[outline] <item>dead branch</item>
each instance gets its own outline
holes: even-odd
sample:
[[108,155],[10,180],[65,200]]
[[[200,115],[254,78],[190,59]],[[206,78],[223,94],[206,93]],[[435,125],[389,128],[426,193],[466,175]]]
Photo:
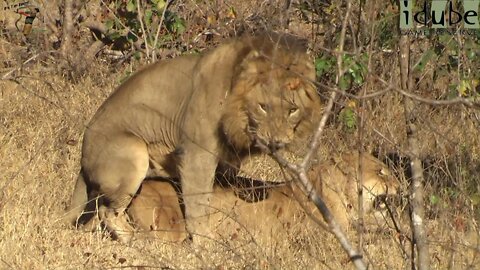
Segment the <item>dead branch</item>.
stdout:
[[[142,8],[140,2],[141,1],[137,1],[137,18],[140,24],[140,28],[141,28],[143,35],[144,42],[147,56],[150,56],[150,50],[148,42],[148,38],[150,34],[150,30],[146,28],[143,22],[143,15]],[[152,55],[155,54],[155,51],[153,47],[152,50]],[[147,60],[148,62],[148,57]]]
[[14,72],[22,70],[25,65],[34,60],[42,54],[43,53],[38,53],[40,54],[36,54],[30,57],[22,63],[19,67],[11,69],[11,70],[6,73],[2,75],[1,80],[8,80],[13,79],[14,75],[13,77],[12,75]]
[[436,106],[447,105],[451,105],[460,104],[464,105],[468,107],[476,108],[480,108],[480,103],[476,102],[473,101],[466,98],[459,97],[448,100],[442,100],[430,99],[419,96],[410,92],[410,90],[406,91],[402,89],[392,85],[392,84],[387,82],[381,78],[377,76],[374,77],[380,82],[389,87],[389,89],[392,89],[407,97],[423,103]]
[[71,42],[73,27],[73,4],[72,0],[65,0],[63,1],[64,5],[63,26],[62,31],[62,35],[61,54],[65,60],[68,56],[69,52],[71,51],[71,47],[72,41]]
[[[299,164],[293,164],[289,162],[276,152],[269,149],[269,147],[262,142],[257,142],[258,146],[269,152],[278,163],[289,171],[300,183],[307,195],[314,203],[319,210],[323,218],[328,225],[330,230],[334,235],[346,253],[348,254],[349,258],[357,269],[367,269],[361,255],[354,248],[339,225],[321,197],[316,192],[307,175],[307,169],[309,168],[311,159],[317,153],[320,142],[320,138],[325,128],[328,119],[331,113],[337,95],[337,91],[333,91],[322,116],[319,122],[318,126],[310,143],[309,151],[305,155],[303,161]],[[343,51],[348,21],[351,9],[351,1],[347,1],[347,10],[342,23],[342,28],[340,36],[340,42],[338,47],[338,51]],[[337,71],[336,83],[338,83],[344,71],[342,67],[342,54],[337,54]]]
[[[365,81],[366,82],[363,86],[360,92],[360,107],[359,114],[357,117],[359,125],[358,126],[358,134],[359,156],[362,157],[365,150],[363,142],[364,138],[366,117],[367,117],[365,112],[366,104],[365,104],[367,93],[367,88],[371,79],[372,62],[373,48],[376,26],[373,22],[370,26],[370,35],[372,39],[367,48],[368,52],[368,67],[367,65],[368,72]],[[363,174],[364,166],[364,158],[359,158],[357,169],[357,188],[358,222],[357,232],[358,240],[357,250],[362,253],[363,245],[363,233],[365,229],[364,218],[364,198],[363,191],[365,178]],[[377,10],[373,8],[369,10],[369,15],[372,19],[376,17]],[[361,18],[360,14],[362,13],[362,5],[360,4],[358,15],[358,22],[360,22]],[[358,37],[358,34],[360,30],[360,26],[358,26],[358,30],[355,36],[352,29],[352,35],[355,41]],[[372,5],[376,6],[376,0]]]
[[[413,234],[413,242],[416,246],[416,250],[418,258],[417,263],[418,270],[428,270],[430,267],[429,248],[428,247],[427,236],[425,232],[425,224],[424,193],[423,189],[424,185],[424,181],[423,170],[419,156],[419,150],[417,134],[417,127],[415,114],[413,113],[415,104],[406,94],[404,97],[404,109],[407,132],[408,144],[408,149],[412,174],[412,181],[410,189],[411,223]],[[408,35],[403,35],[400,39],[399,45],[400,49],[400,61],[401,87],[403,92],[410,92],[413,88],[413,80],[410,71],[410,41]],[[414,249],[412,249],[412,268],[414,268],[415,260]]]
[[[276,152],[270,152],[273,157],[282,167],[287,168],[290,173],[300,182],[309,199],[311,199],[318,209],[326,223],[327,223],[331,233],[335,236],[337,240],[345,251],[356,268],[357,269],[367,269],[362,257],[354,248],[339,225],[321,197],[316,192],[308,177],[304,166],[290,163]],[[320,121],[317,131],[312,141],[319,141],[320,136],[323,132],[325,125],[326,122]],[[326,110],[321,120],[328,118],[334,103],[335,93],[332,93],[332,97],[329,101],[330,106]],[[269,152],[269,149],[267,145],[258,142],[258,146]]]
[[[164,23],[166,12],[170,4],[173,0],[167,0],[165,5],[163,9],[162,15],[156,32],[154,41],[153,46],[154,51],[157,48],[160,31]],[[156,58],[156,53],[152,53],[152,60],[154,63],[157,59]]]

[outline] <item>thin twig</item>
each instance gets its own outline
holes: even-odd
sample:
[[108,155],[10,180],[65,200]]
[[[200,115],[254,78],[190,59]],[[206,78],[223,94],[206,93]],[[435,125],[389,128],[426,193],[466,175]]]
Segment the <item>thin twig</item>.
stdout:
[[[155,39],[153,45],[154,51],[156,47],[157,47],[159,35],[165,18],[166,12],[168,8],[170,3],[171,3],[171,0],[167,0],[167,1],[164,7],[157,30],[155,35]],[[152,55],[152,59],[155,63],[156,59],[156,54]]]
[[[25,65],[32,61],[42,54],[47,52],[43,52],[34,55],[30,57],[21,64],[20,67],[14,68],[8,72],[3,75],[1,79],[4,80],[8,80],[13,78],[9,76],[14,72],[22,69],[24,65]],[[50,52],[52,51],[47,51]]]
[[360,95],[351,94],[343,90],[341,90],[337,87],[331,87],[321,84],[317,82],[314,82],[315,85],[331,92],[333,91],[344,96],[355,99],[360,100],[369,99],[377,97],[385,94],[393,90],[394,90],[394,86],[390,84],[384,89],[367,94],[359,96]]
[[[140,1],[136,1],[137,3],[137,18],[140,23],[140,25],[143,35],[146,51],[147,56],[149,56],[150,55],[149,50],[148,39],[148,35],[143,22],[142,9],[141,11]],[[154,52],[151,54],[155,54]],[[147,60],[148,62],[148,57]]]
[[136,31],[132,31],[128,26],[124,24],[120,18],[116,15],[117,13],[109,7],[109,5],[102,0],[101,1],[101,2],[105,8],[109,11],[109,13],[113,15],[116,21],[117,22],[127,31],[131,34],[136,38],[139,40],[142,39],[134,32]]
[[387,82],[381,78],[377,76],[375,76],[376,79],[386,85],[387,85],[392,89],[407,97],[414,99],[414,100],[429,104],[429,105],[433,105],[437,106],[442,105],[449,105],[462,104],[469,107],[476,108],[480,108],[480,104],[479,102],[475,102],[468,99],[459,97],[448,100],[438,100],[425,98],[406,91]]

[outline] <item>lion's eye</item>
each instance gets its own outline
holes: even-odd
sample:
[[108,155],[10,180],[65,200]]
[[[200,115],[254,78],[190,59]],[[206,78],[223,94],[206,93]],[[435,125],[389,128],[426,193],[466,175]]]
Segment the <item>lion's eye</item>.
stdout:
[[267,113],[267,105],[263,103],[259,103],[259,107],[262,112]]
[[299,110],[298,108],[291,108],[289,111],[289,116],[291,116],[297,113]]

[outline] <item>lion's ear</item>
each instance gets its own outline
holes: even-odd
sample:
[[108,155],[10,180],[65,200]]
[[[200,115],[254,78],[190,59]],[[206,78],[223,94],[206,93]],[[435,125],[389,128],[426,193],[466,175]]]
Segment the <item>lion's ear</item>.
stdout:
[[241,62],[241,67],[242,71],[247,73],[248,74],[252,74],[260,72],[259,61],[260,60],[264,58],[260,55],[259,51],[253,49],[245,55]]
[[[318,107],[321,105],[320,97],[314,84],[310,82],[306,81],[308,82],[302,81],[301,85],[297,86],[298,88],[297,92],[299,96],[299,100],[298,102],[304,103],[304,106],[308,108],[314,108],[319,109]],[[312,104],[317,104],[315,105],[312,107]],[[294,85],[291,86],[295,86],[295,83]]]
[[294,91],[298,90],[302,83],[300,78],[298,77],[292,77],[294,78],[289,78],[286,82],[286,89],[289,90]]
[[259,58],[260,54],[258,50],[253,49],[245,56],[244,61],[247,60],[247,61],[250,60]]

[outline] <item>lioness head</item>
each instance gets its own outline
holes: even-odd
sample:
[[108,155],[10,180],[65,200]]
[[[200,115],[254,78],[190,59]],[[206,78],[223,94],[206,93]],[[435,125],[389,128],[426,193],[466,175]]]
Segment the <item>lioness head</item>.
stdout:
[[[267,36],[262,38],[247,39],[245,43],[250,45],[236,68],[233,82],[232,91],[226,105],[226,112],[222,118],[223,131],[234,147],[242,149],[250,147],[254,142],[259,142],[274,149],[281,148],[290,143],[294,137],[306,134],[310,129],[313,119],[312,115],[320,111],[320,100],[313,82],[315,78],[315,70],[304,49],[289,38]],[[265,42],[265,38],[275,38],[278,40]]]
[[357,185],[360,178],[358,171],[360,161],[362,161],[363,195],[363,207],[365,215],[364,219],[365,223],[373,225],[384,225],[388,219],[389,215],[387,206],[393,207],[393,202],[397,202],[399,198],[397,193],[399,188],[399,181],[393,175],[384,163],[369,154],[362,154],[361,159],[358,151],[341,155],[333,158],[329,161],[313,167],[309,173],[310,178],[314,181],[317,191],[319,191],[331,208],[334,215],[345,228],[355,224],[358,217],[358,194]]

